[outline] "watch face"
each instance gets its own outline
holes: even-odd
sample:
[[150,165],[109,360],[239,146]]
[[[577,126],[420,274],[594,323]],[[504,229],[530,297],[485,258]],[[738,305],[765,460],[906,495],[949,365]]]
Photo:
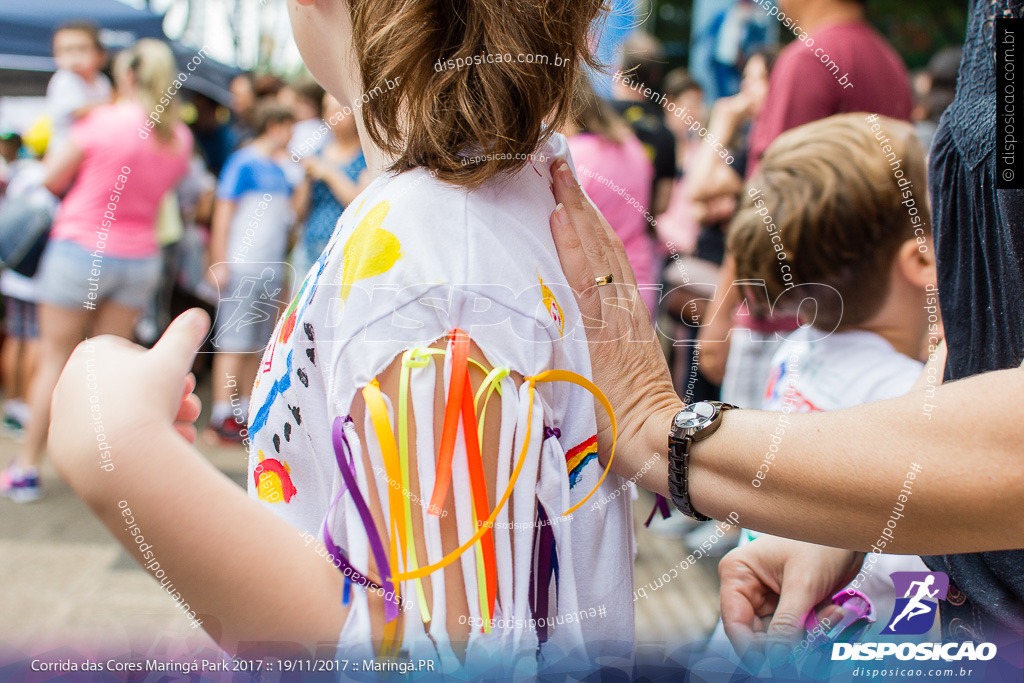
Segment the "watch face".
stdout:
[[677,414],[674,419],[674,426],[681,430],[685,430],[691,433],[695,430],[699,430],[710,424],[711,420],[715,413],[715,408],[710,402],[702,401],[688,406]]

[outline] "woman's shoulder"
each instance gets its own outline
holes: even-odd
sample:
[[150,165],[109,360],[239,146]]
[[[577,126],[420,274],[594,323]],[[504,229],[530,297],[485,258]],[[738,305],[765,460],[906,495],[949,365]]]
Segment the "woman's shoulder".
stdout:
[[185,173],[192,155],[194,140],[193,134],[187,125],[180,121],[173,124],[171,128],[171,137],[166,140],[162,140],[154,135],[151,135],[146,139],[152,143],[151,153],[163,158],[172,160],[174,172]]

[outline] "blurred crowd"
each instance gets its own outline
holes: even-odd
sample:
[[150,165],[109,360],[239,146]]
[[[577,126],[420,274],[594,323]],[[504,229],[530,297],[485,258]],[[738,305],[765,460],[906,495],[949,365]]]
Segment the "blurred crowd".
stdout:
[[42,495],[38,470],[45,446],[50,395],[72,350],[84,338],[110,333],[151,346],[177,313],[194,306],[205,307],[218,321],[209,342],[196,367],[200,375],[212,373],[213,405],[206,437],[209,442],[243,443],[248,396],[262,351],[291,288],[323,250],[343,209],[369,182],[353,115],[343,115],[343,105],[307,76],[287,82],[271,74],[240,73],[230,83],[230,107],[182,86],[171,50],[161,41],[145,39],[111,56],[100,42],[100,27],[84,21],[62,25],[53,35],[53,54],[58,67],[48,85],[43,116],[26,130],[0,130],[0,292],[3,296],[2,379],[4,428],[20,442],[19,452],[0,477],[3,493],[17,501],[34,500]]

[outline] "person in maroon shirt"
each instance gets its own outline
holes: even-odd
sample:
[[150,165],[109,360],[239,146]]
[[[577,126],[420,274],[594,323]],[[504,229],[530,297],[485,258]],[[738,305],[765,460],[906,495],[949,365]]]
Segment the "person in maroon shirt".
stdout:
[[902,59],[885,39],[865,21],[866,0],[778,0],[780,10],[793,19],[793,30],[799,36],[781,52],[772,71],[767,100],[750,133],[747,176],[754,172],[762,154],[775,138],[789,129],[839,113],[864,111],[909,121],[914,103],[909,74]]

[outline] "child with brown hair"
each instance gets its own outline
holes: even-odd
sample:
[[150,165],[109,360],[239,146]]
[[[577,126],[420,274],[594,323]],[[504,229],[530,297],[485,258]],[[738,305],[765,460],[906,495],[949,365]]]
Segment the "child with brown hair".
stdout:
[[[836,410],[902,395],[910,391],[924,370],[920,359],[927,340],[937,347],[941,334],[935,307],[936,270],[930,228],[924,151],[911,124],[880,116],[857,113],[834,116],[784,132],[768,149],[757,172],[748,185],[744,204],[730,226],[728,248],[735,259],[737,277],[765,283],[762,290],[749,286],[747,300],[758,302],[772,316],[797,310],[802,326],[787,336],[773,356],[761,408],[785,413]],[[918,556],[869,554],[871,569],[865,580],[850,585],[871,599],[878,614],[889,614],[894,603],[890,571],[928,571]],[[770,445],[752,483],[756,486],[773,475],[774,453]],[[773,443],[784,437],[787,417],[781,416]],[[758,535],[747,530],[740,544]],[[886,624],[876,624],[874,634]]]
[[[340,99],[352,102],[369,167],[382,174],[347,207],[332,238],[278,323],[257,375],[249,419],[250,501],[175,434],[193,438],[198,405],[183,377],[206,324],[193,313],[178,321],[151,353],[98,339],[70,362],[55,401],[54,447],[61,471],[125,545],[141,556],[125,535],[117,501],[125,500],[150,544],[161,547],[165,570],[223,647],[233,651],[241,640],[339,643],[349,656],[370,656],[378,646],[481,675],[512,668],[525,675],[553,663],[608,667],[634,648],[631,506],[622,498],[593,510],[579,508],[591,495],[608,495],[624,483],[599,465],[589,351],[576,303],[558,261],[550,230],[554,182],[574,186],[565,139],[554,132],[566,121],[582,63],[593,63],[587,39],[600,2],[479,2],[467,7],[385,0],[299,1],[289,4],[296,41],[313,76]],[[97,470],[78,406],[95,393],[114,452],[112,471]],[[437,59],[470,58],[490,50],[510,57],[434,72]],[[188,486],[165,486],[163,473]]]
[[[909,124],[876,115],[843,114],[799,127],[780,136],[765,155],[764,165],[748,184],[745,204],[729,227],[728,248],[735,260],[738,278],[764,281],[765,289],[751,297],[773,315],[780,314],[772,308],[795,309],[806,296],[814,299],[814,306],[801,305],[803,326],[787,338],[789,344],[804,343],[814,346],[818,353],[849,343],[850,350],[871,348],[904,366],[904,373],[875,357],[861,369],[853,369],[854,359],[844,353],[843,369],[832,367],[827,375],[837,384],[822,385],[826,375],[803,374],[805,382],[817,382],[811,392],[825,410],[903,394],[920,374],[918,362],[929,323],[924,297],[935,288],[935,267],[928,212],[924,153]],[[784,376],[774,376],[764,397],[771,399]],[[903,374],[911,380],[885,390],[885,385]],[[812,399],[807,409],[818,406]]]

